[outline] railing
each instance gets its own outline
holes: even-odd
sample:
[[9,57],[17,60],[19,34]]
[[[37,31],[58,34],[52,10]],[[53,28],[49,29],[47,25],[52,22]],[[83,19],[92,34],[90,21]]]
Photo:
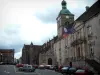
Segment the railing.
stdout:
[[86,42],[86,38],[82,37],[81,38],[74,40],[71,44],[71,46],[73,46],[81,44],[81,43]]
[[100,58],[99,58],[93,54],[92,55],[88,55],[84,58],[87,58],[91,60],[95,60],[96,62],[100,63]]
[[99,73],[98,75],[100,74],[100,67],[100,63],[99,63],[96,61],[92,59],[93,60],[86,58],[85,57],[85,62],[86,62],[98,73]]
[[80,61],[85,60],[85,57],[84,56],[81,56],[77,57],[72,57],[66,59],[69,61]]
[[96,60],[99,64],[100,62],[100,58],[99,58],[96,56],[94,56],[94,60]]

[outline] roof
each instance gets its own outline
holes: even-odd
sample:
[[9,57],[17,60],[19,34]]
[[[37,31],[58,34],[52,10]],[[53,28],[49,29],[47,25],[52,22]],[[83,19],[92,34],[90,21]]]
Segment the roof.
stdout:
[[55,36],[54,39],[54,43],[57,41],[58,37],[59,36]]
[[59,15],[74,15],[67,9],[66,4],[67,4],[65,0],[64,0],[61,2],[62,8],[62,9],[59,13]]
[[0,49],[0,52],[14,52],[14,49]]
[[43,46],[41,45],[34,45],[31,47],[36,48],[41,48]]
[[30,45],[24,45],[25,50],[26,49],[29,49],[30,47]]
[[59,14],[59,15],[63,15],[61,14],[66,15],[73,15],[67,8],[66,9],[62,9]]
[[99,13],[100,13],[100,4],[99,6],[100,2],[99,0],[95,3],[86,11],[80,16],[75,20],[78,21],[86,21],[95,15]]

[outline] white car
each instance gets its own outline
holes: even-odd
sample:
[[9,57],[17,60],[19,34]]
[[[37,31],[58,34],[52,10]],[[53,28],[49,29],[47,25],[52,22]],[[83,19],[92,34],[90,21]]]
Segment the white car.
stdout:
[[24,65],[23,67],[23,71],[34,72],[35,71],[35,67],[34,67],[31,65]]
[[43,65],[39,65],[39,67],[37,68],[41,69],[45,69],[45,66]]

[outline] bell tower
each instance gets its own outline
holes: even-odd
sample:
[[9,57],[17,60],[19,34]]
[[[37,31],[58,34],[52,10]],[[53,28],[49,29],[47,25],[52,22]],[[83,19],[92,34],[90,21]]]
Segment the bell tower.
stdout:
[[67,8],[67,4],[65,0],[63,0],[61,3],[62,7],[61,11],[59,13],[57,19],[56,17],[57,23],[57,31],[58,37],[62,37],[63,33],[63,28],[64,26],[69,24],[73,22],[74,22],[74,16]]

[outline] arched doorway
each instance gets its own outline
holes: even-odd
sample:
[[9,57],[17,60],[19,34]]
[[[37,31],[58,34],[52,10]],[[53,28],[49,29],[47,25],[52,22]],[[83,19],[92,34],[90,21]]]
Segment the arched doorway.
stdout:
[[52,59],[50,57],[48,60],[48,65],[52,65]]

